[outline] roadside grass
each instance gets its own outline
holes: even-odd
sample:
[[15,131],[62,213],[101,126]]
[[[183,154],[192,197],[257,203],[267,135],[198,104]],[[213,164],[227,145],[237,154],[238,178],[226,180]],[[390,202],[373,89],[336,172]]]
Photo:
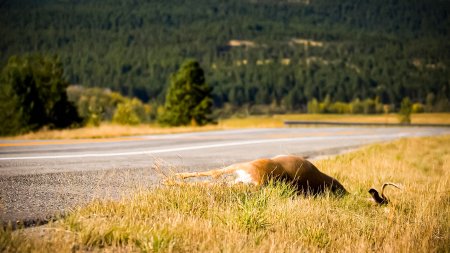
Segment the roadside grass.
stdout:
[[[337,178],[351,194],[341,198],[330,194],[314,197],[297,196],[288,184],[273,183],[260,189],[249,186],[226,187],[218,183],[211,186],[186,185],[176,186],[160,186],[154,189],[143,189],[119,201],[96,201],[75,210],[68,215],[44,226],[13,231],[10,227],[0,230],[0,252],[72,252],[76,251],[139,252],[369,252],[448,252],[450,243],[450,136],[402,139],[390,143],[371,145],[360,150],[328,159],[315,162],[322,171]],[[368,201],[368,189],[373,186],[380,187],[383,182],[394,182],[403,185],[403,190],[388,188],[387,194],[392,202],[386,207],[377,206]]]
[[[276,115],[275,118],[280,118],[283,120],[295,120],[318,121],[347,122],[374,123],[386,123],[390,124],[395,123],[399,123],[399,114],[382,114],[364,115],[342,114],[296,114]],[[450,124],[450,113],[418,113],[411,115],[411,123],[416,124]]]
[[216,125],[211,125],[200,127],[190,126],[178,127],[162,127],[156,124],[143,124],[134,126],[114,124],[112,123],[103,122],[98,126],[88,126],[80,128],[56,130],[50,130],[46,129],[28,133],[23,135],[7,138],[10,139],[26,140],[43,139],[85,139],[111,138],[123,136],[131,136],[153,134],[164,134],[181,133],[216,130],[219,129]]
[[[262,116],[251,116],[244,118],[232,118],[219,120],[218,125],[196,126],[172,127],[163,127],[157,124],[144,124],[136,126],[127,126],[108,123],[102,123],[99,127],[89,126],[75,129],[53,130],[42,130],[13,137],[8,137],[7,139],[31,140],[36,139],[76,139],[99,138],[111,138],[123,136],[133,136],[151,134],[166,134],[220,130],[246,128],[268,128],[283,127],[283,121],[288,120],[321,121],[348,122],[377,123],[399,123],[398,114],[366,115],[352,115],[330,114],[286,114],[284,115]],[[422,113],[422,114],[412,114],[412,123],[437,124],[450,124],[450,113]]]

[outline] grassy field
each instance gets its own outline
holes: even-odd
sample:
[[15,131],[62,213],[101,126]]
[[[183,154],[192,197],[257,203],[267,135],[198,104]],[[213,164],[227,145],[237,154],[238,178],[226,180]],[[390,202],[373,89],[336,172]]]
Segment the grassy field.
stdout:
[[[297,196],[289,186],[281,184],[270,185],[260,189],[242,186],[226,187],[219,184],[212,186],[161,186],[154,189],[142,189],[120,201],[96,201],[74,211],[67,216],[41,227],[13,231],[9,228],[0,231],[0,252],[65,252],[84,251],[191,252],[369,252],[448,252],[450,243],[450,136],[403,139],[391,143],[372,145],[355,152],[316,162],[317,166],[324,172],[337,178],[351,194],[341,198],[328,194],[316,197]],[[373,186],[379,187],[384,182],[395,182],[403,185],[403,190],[390,189],[386,192],[392,201],[388,206],[376,206],[368,201],[368,189]]]
[[[181,133],[199,131],[205,131],[244,128],[264,128],[283,127],[283,121],[288,120],[325,121],[345,122],[382,123],[398,123],[398,114],[370,115],[348,115],[326,114],[287,114],[285,115],[263,116],[250,116],[246,118],[233,118],[220,120],[217,125],[211,125],[200,127],[191,126],[189,127],[162,127],[156,124],[151,124],[135,126],[125,126],[108,123],[104,123],[97,127],[85,127],[76,129],[56,130],[43,130],[9,138],[7,139],[22,139],[26,140],[37,139],[74,139],[97,138],[111,138],[123,136],[130,136],[150,134],[158,134]],[[450,113],[425,113],[421,114],[412,114],[412,123],[439,124],[450,124]]]
[[[346,122],[376,123],[399,123],[399,118],[398,114],[387,114],[365,115],[352,115],[330,114],[292,114],[288,115],[284,115],[274,116],[283,120],[298,120],[321,121]],[[416,124],[450,124],[450,113],[420,113],[418,114],[412,114],[411,119],[411,123]]]

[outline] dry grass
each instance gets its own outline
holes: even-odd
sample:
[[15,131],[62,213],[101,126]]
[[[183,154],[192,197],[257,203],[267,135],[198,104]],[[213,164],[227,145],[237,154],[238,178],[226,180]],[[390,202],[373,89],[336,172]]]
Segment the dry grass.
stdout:
[[[123,136],[131,136],[151,134],[164,134],[194,132],[243,128],[266,128],[283,127],[283,120],[290,120],[325,121],[348,122],[381,123],[398,123],[398,115],[394,114],[376,115],[348,115],[326,114],[288,114],[286,115],[264,116],[253,116],[245,118],[235,118],[220,120],[217,125],[211,125],[200,127],[193,126],[183,127],[162,127],[156,124],[150,124],[135,126],[127,126],[104,123],[97,127],[86,127],[77,129],[55,130],[43,130],[9,138],[10,139],[20,139],[24,140],[41,139],[76,139],[99,138],[111,138]],[[426,114],[416,114],[412,115],[412,123],[441,124],[450,124],[450,113],[428,113]]]
[[[229,187],[218,185],[209,187],[185,186],[161,187],[151,190],[143,190],[121,201],[98,201],[74,211],[68,216],[43,227],[16,231],[4,230],[0,232],[0,251],[23,252],[43,251],[68,252],[76,250],[89,251],[195,252],[369,252],[449,252],[450,239],[450,136],[439,137],[404,139],[390,143],[370,146],[355,152],[317,162],[317,166],[323,171],[338,178],[352,194],[341,198],[327,194],[319,197],[296,196],[288,185],[277,184],[258,189],[243,186]],[[388,194],[392,202],[386,207],[375,206],[366,200],[368,187],[378,186],[387,181],[403,184],[403,191],[389,189]]]
[[[399,123],[399,118],[398,114],[387,114],[365,115],[357,115],[325,114],[290,114],[286,115],[279,115],[275,117],[284,120],[295,120],[318,121],[347,122],[375,123]],[[412,114],[411,123],[422,124],[450,124],[450,113],[422,113],[418,114]]]
[[11,139],[22,139],[26,140],[39,139],[76,139],[99,138],[111,138],[123,136],[131,136],[151,134],[163,134],[182,133],[200,131],[208,131],[218,129],[217,126],[212,125],[201,127],[164,127],[154,124],[144,124],[136,126],[131,126],[108,123],[102,123],[99,127],[91,126],[75,129],[53,130],[42,130],[35,132],[31,132],[24,135],[14,137]]

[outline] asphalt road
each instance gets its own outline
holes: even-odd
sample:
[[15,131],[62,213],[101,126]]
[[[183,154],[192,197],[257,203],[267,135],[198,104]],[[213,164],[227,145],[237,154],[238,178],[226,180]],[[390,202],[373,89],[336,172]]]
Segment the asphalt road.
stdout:
[[115,198],[123,197],[139,188],[147,188],[159,182],[160,174],[155,167],[165,173],[169,171],[201,170],[224,166],[232,163],[284,154],[295,154],[315,158],[325,155],[333,155],[371,143],[387,141],[404,137],[450,134],[450,128],[370,127],[329,127],[313,128],[252,129],[182,134],[143,136],[109,139],[87,140],[10,141],[4,140],[0,142],[0,221],[9,221],[42,219],[86,203],[96,198]]

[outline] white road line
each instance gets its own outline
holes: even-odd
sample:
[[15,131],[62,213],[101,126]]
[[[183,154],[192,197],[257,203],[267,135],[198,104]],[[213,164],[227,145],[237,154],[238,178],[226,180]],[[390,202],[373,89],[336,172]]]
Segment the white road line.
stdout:
[[9,160],[23,160],[46,159],[54,159],[75,158],[98,157],[130,156],[135,155],[140,155],[157,154],[174,152],[207,149],[237,146],[257,144],[277,143],[288,142],[309,141],[330,140],[338,140],[359,139],[363,140],[372,139],[379,139],[381,140],[395,138],[399,138],[412,135],[405,133],[400,133],[396,134],[367,135],[341,136],[333,136],[311,137],[289,138],[270,139],[262,140],[254,140],[246,141],[204,145],[181,147],[155,150],[114,153],[100,153],[78,154],[47,156],[38,156],[16,157],[8,157],[0,158],[0,161]]

